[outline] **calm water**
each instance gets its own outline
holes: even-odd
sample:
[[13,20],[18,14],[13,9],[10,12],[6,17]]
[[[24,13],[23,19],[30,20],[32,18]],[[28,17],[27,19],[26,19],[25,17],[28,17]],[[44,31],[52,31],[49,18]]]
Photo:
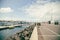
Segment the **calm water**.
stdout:
[[10,36],[13,35],[18,32],[19,32],[27,27],[28,26],[23,26],[21,27],[17,27],[13,29],[9,29],[1,30],[0,33],[0,40],[6,40],[4,39]]

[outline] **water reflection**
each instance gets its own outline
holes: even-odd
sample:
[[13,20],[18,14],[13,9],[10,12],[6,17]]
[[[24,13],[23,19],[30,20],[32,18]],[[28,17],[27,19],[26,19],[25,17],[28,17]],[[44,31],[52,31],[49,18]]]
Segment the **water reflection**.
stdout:
[[0,31],[0,40],[5,40],[5,38],[6,38],[18,32],[19,32],[27,27],[28,26],[23,26],[21,27],[17,27],[13,29],[5,29]]

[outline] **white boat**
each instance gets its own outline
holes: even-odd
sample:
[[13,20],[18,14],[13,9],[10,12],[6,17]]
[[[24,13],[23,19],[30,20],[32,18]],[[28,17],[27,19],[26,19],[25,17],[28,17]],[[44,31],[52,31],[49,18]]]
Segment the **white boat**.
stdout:
[[10,28],[14,28],[16,26],[7,26]]

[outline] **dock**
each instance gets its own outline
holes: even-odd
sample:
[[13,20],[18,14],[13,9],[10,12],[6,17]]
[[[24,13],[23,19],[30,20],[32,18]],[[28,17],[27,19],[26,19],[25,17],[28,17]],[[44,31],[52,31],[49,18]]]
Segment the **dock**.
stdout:
[[0,26],[0,30],[6,29],[9,28],[14,28],[18,26],[22,26],[24,24],[18,24],[20,25],[16,25],[4,26]]

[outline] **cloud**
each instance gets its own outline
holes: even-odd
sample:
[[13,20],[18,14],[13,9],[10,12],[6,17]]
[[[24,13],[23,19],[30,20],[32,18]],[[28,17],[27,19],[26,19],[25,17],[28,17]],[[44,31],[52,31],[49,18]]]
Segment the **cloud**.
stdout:
[[52,0],[36,0],[36,3],[39,4],[44,4],[50,2]]
[[54,2],[59,2],[60,0],[36,0],[36,3],[39,3],[37,4],[41,3],[42,4]]
[[[60,18],[60,16],[58,16],[60,14],[60,3],[59,2],[48,3],[43,5],[39,5],[39,4],[33,4],[30,6],[29,7],[25,8],[25,11],[28,14],[28,16],[30,16],[34,18],[39,20],[40,19],[41,21],[44,20],[46,21],[46,20],[50,20],[50,16],[53,15],[53,18],[57,18],[57,19]],[[47,16],[46,20],[45,19],[43,19],[44,17]],[[55,15],[55,14],[58,14],[58,15]],[[58,18],[56,16],[58,16]],[[49,17],[49,19],[47,19]],[[48,14],[48,15],[47,15]],[[42,19],[42,20],[41,19]]]
[[7,8],[0,8],[0,13],[9,13],[14,11],[9,7],[5,7]]
[[0,20],[10,20],[19,21],[24,19],[19,17],[13,16],[4,16],[0,18]]

